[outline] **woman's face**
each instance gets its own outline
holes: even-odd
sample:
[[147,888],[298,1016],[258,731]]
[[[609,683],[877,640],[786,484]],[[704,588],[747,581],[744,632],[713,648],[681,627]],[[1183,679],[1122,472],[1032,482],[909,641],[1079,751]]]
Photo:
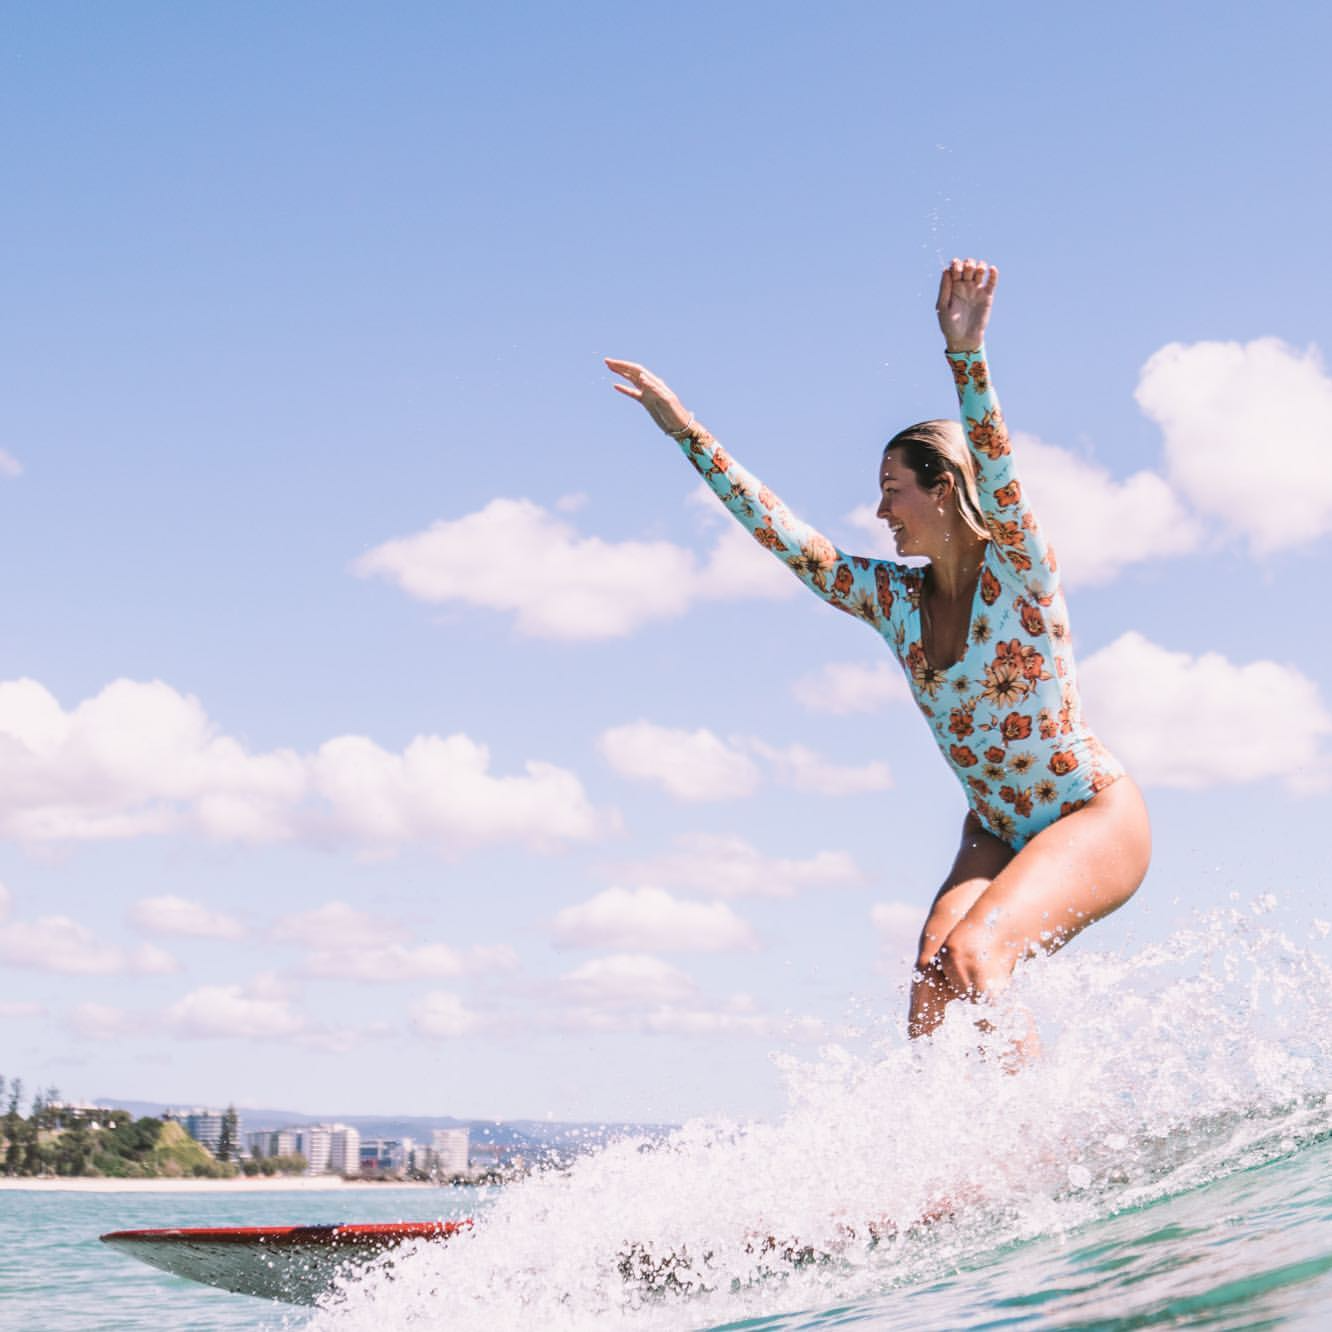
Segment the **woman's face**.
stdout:
[[879,471],[880,499],[876,515],[889,524],[900,556],[932,556],[941,548],[947,525],[939,496],[922,488],[915,472],[906,465],[900,449],[890,449],[885,454]]

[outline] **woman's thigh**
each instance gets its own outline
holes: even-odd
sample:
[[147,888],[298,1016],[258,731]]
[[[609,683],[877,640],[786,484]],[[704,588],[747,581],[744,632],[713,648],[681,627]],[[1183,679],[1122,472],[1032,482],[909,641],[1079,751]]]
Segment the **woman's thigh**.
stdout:
[[994,989],[1021,957],[1041,950],[1052,953],[1090,924],[1113,912],[1133,895],[1146,874],[1152,846],[1146,808],[1136,784],[1125,776],[1097,795],[1087,806],[1058,820],[1024,846],[973,901],[946,941],[955,963],[977,967],[985,974],[960,977],[973,989]]
[[959,847],[954,861],[932,903],[921,935],[917,961],[917,968],[927,967],[954,928],[959,924],[996,877],[1014,859],[1015,851],[983,828],[973,813],[968,812],[964,821]]

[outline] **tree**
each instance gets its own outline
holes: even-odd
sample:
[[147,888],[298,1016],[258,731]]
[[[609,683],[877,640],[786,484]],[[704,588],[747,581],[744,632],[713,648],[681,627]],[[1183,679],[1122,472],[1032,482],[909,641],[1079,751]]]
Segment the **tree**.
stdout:
[[217,1149],[215,1155],[218,1162],[228,1162],[237,1154],[238,1116],[234,1105],[229,1105],[222,1117],[221,1126]]

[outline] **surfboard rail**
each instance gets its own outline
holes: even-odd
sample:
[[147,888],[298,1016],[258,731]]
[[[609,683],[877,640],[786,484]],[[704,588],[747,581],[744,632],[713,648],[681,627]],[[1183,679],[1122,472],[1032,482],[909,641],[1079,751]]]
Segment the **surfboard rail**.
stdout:
[[443,1241],[471,1227],[470,1219],[442,1221],[247,1227],[194,1227],[113,1231],[100,1236],[101,1242],[168,1273],[232,1292],[308,1306],[329,1290],[338,1276],[375,1260],[405,1244]]

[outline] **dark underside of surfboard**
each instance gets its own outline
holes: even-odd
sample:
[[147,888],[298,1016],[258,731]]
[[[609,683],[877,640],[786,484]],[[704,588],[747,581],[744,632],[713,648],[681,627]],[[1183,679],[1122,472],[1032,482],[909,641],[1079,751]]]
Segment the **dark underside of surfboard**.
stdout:
[[122,1252],[169,1273],[227,1291],[308,1306],[330,1290],[336,1279],[389,1255],[403,1245],[442,1241],[470,1226],[470,1221],[451,1221],[337,1225],[126,1230],[101,1235],[101,1240]]

